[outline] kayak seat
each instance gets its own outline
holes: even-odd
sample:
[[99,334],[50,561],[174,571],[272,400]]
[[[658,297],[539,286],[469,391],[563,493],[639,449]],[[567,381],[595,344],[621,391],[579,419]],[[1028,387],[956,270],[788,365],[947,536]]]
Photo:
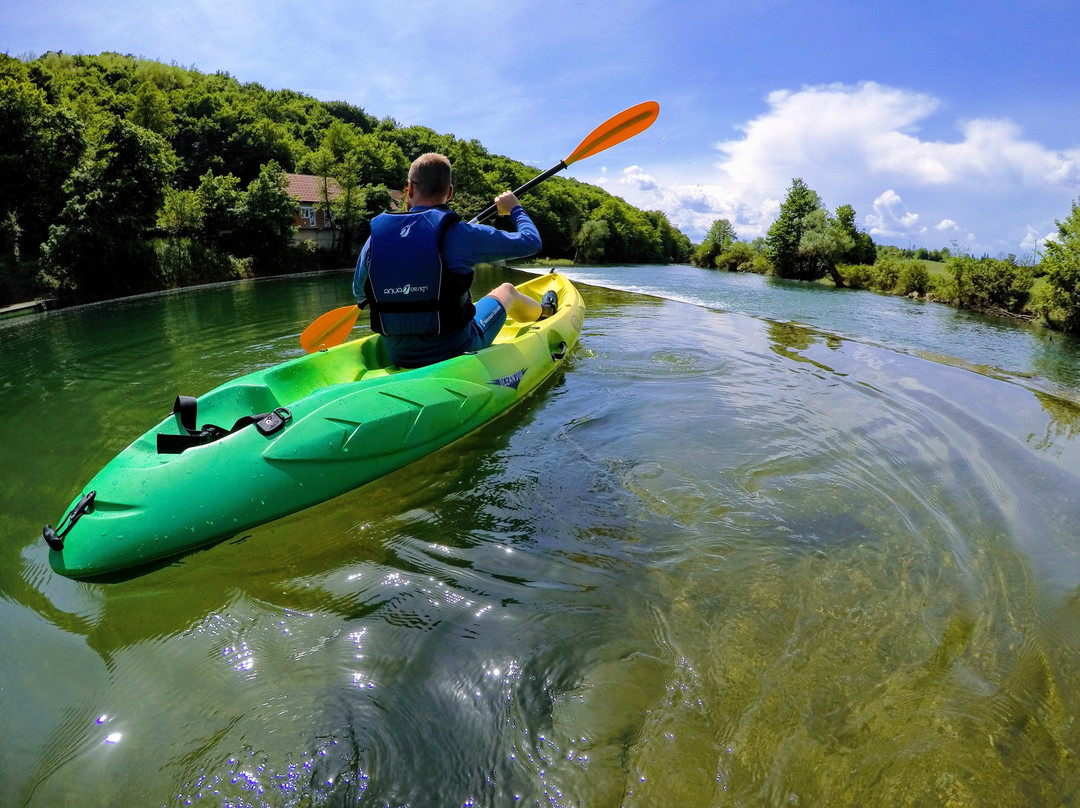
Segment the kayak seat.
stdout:
[[[268,436],[280,430],[293,416],[287,408],[279,406],[266,387],[259,385],[238,385],[220,389],[217,394],[207,397],[202,403],[216,416],[240,414],[229,429],[212,423],[204,423],[202,427],[198,426],[198,416],[199,400],[189,396],[177,396],[174,403],[173,412],[177,431],[158,433],[156,444],[158,454],[179,454],[191,447],[204,445],[221,439],[250,425],[255,425],[259,432]],[[269,406],[269,412],[252,412],[248,405],[257,401],[260,406]]]

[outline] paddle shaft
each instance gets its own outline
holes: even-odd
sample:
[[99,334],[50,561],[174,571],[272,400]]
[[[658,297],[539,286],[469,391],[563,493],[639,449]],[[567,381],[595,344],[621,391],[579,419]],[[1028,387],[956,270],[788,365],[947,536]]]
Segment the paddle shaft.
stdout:
[[[515,196],[520,196],[526,193],[537,185],[565,169],[568,164],[564,161],[560,161],[558,164],[535,177],[524,184],[513,192]],[[497,205],[493,204],[487,208],[471,220],[471,223],[479,223],[489,218],[497,212]]]
[[[596,154],[637,135],[652,125],[659,113],[659,105],[654,101],[649,101],[631,107],[610,118],[591,132],[568,157],[514,191],[515,196],[521,195],[575,162]],[[478,223],[490,217],[497,209],[497,205],[491,205],[473,219],[471,223]]]

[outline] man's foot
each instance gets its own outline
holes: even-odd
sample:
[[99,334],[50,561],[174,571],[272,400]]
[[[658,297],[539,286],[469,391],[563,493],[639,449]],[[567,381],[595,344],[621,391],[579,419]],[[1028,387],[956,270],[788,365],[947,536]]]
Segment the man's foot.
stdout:
[[542,312],[538,320],[542,320],[553,315],[556,311],[558,307],[558,298],[557,293],[553,290],[549,290],[544,295],[541,301]]

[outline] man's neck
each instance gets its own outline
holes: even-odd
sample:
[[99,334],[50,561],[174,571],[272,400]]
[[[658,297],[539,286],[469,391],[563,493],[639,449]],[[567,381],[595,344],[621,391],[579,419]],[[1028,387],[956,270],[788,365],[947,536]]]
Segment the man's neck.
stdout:
[[424,198],[414,195],[409,201],[409,208],[424,207],[437,207],[445,204],[449,201],[446,197],[438,198],[434,197]]

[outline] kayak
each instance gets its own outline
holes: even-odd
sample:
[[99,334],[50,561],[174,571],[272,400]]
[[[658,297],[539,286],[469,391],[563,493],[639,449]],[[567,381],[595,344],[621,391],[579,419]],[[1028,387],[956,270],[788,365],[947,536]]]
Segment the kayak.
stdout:
[[412,462],[468,434],[520,402],[558,369],[579,337],[585,310],[579,293],[565,277],[554,273],[523,282],[518,289],[539,301],[549,289],[558,293],[557,312],[535,323],[507,321],[490,347],[418,369],[401,369],[390,364],[382,338],[374,334],[233,379],[197,398],[178,396],[173,413],[125,448],[84,486],[56,527],[44,529],[52,569],[74,579],[116,572],[185,553],[337,496]]

